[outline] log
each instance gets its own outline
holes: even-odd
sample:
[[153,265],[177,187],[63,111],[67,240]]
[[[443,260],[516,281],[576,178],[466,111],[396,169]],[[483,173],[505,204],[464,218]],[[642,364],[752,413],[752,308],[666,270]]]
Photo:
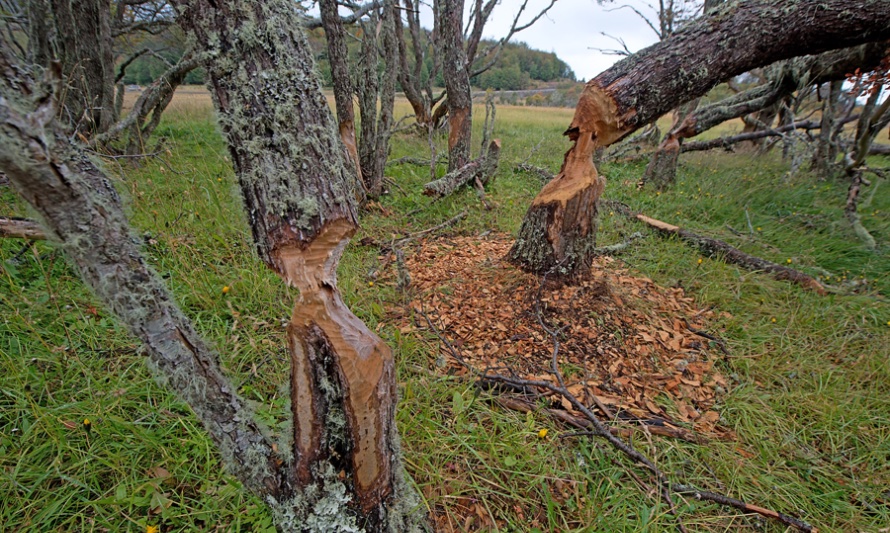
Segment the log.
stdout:
[[636,219],[655,229],[661,234],[676,235],[685,241],[696,246],[704,253],[710,257],[720,257],[726,262],[738,265],[748,270],[765,272],[769,273],[776,279],[796,283],[807,289],[812,290],[821,295],[828,294],[821,283],[805,273],[747,254],[723,241],[703,236],[671,224],[632,211],[625,205],[618,202],[609,202],[610,207],[625,216]]
[[477,180],[484,185],[492,179],[496,172],[499,160],[501,145],[500,140],[496,139],[490,143],[485,154],[454,171],[449,172],[442,177],[424,185],[424,195],[440,198],[449,195],[462,186]]
[[12,218],[0,217],[0,238],[6,237],[11,238],[19,238],[33,240],[39,240],[46,239],[46,235],[39,223],[35,221],[21,218]]

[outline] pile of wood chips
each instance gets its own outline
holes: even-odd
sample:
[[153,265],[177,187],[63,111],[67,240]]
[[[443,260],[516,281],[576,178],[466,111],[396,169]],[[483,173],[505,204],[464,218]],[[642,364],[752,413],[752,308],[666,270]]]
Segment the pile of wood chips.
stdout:
[[[509,236],[500,234],[483,237],[448,237],[421,241],[412,255],[406,252],[405,265],[411,277],[409,305],[389,310],[401,333],[430,329],[423,315],[413,311],[423,309],[441,335],[447,339],[464,361],[477,369],[534,379],[556,381],[549,371],[554,343],[539,323],[537,308],[547,327],[560,331],[559,365],[570,391],[586,405],[594,405],[592,395],[612,411],[646,420],[660,420],[694,429],[698,434],[722,438],[731,437],[731,433],[718,427],[719,414],[712,409],[718,396],[726,389],[726,381],[713,363],[721,353],[718,344],[690,330],[705,330],[707,320],[715,317],[712,310],[698,308],[681,288],[662,288],[647,278],[632,276],[617,260],[602,256],[595,261],[589,274],[576,284],[542,289],[539,278],[521,271],[503,260],[513,242]],[[458,374],[468,370],[442,346],[442,370]],[[562,406],[571,412],[571,406],[563,399]]]

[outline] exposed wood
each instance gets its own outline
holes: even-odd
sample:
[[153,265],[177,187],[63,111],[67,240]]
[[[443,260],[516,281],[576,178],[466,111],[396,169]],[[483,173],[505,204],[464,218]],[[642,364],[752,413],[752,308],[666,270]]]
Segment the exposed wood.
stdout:
[[558,268],[560,276],[574,275],[588,266],[594,250],[596,203],[604,186],[590,158],[596,149],[616,142],[683,103],[703,95],[718,83],[756,67],[792,57],[890,39],[890,13],[885,0],[827,0],[814,9],[807,3],[777,4],[771,0],[750,0],[729,3],[717,8],[714,13],[686,25],[664,40],[617,63],[588,82],[578,102],[573,120],[566,133],[574,143],[566,157],[562,172],[541,190],[526,215],[509,260],[526,271],[543,274]]
[[715,257],[749,270],[766,272],[772,275],[775,279],[789,281],[796,283],[807,289],[812,290],[822,295],[826,294],[825,288],[816,280],[810,276],[797,270],[750,255],[720,240],[703,236],[671,224],[632,211],[626,205],[612,201],[608,206],[624,215],[638,220],[664,234],[676,235],[685,241],[696,246],[704,253],[710,257]]
[[[238,0],[179,0],[180,23],[212,59],[207,66],[209,82],[248,211],[252,232],[262,261],[301,292],[287,331],[291,370],[291,411],[293,415],[293,461],[281,467],[293,493],[270,502],[279,530],[346,531],[411,531],[420,522],[413,507],[414,495],[404,478],[395,423],[395,378],[391,350],[344,305],[336,285],[336,269],[342,253],[357,226],[356,197],[360,183],[349,165],[331,113],[314,73],[313,54],[289,0],[269,0],[261,3]],[[245,31],[260,26],[268,31]]]
[[617,63],[588,82],[579,102],[576,117],[569,129],[590,131],[602,146],[610,144],[663,115],[681,103],[703,95],[718,83],[754,68],[788,58],[890,39],[890,13],[884,0],[826,0],[813,9],[809,3],[778,4],[771,0],[749,0],[741,2],[729,2],[716,9],[714,13],[686,25],[668,38]]
[[462,186],[477,180],[485,186],[494,176],[498,167],[501,145],[500,140],[496,139],[491,141],[485,154],[454,171],[450,171],[441,178],[430,182],[424,185],[424,195],[440,198],[449,195]]
[[38,222],[29,219],[0,217],[0,238],[8,237],[11,238],[19,238],[33,240],[39,240],[46,239],[46,235]]
[[[597,223],[597,202],[605,187],[605,179],[598,174],[592,159],[597,144],[590,132],[571,133],[575,145],[567,153],[560,173],[544,187],[534,200],[524,219],[516,242],[508,254],[508,260],[526,271],[551,274],[554,278],[570,277],[587,269],[594,254]],[[582,113],[588,109],[579,107],[575,117],[582,116],[585,123],[588,118]]]

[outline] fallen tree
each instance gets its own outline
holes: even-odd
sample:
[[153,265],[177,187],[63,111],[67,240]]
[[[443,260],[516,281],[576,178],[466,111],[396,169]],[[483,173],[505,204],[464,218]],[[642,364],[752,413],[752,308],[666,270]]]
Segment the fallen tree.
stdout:
[[430,182],[424,185],[424,195],[440,198],[450,194],[465,184],[476,183],[480,186],[486,185],[493,177],[497,169],[500,155],[501,143],[496,139],[491,141],[486,152],[476,159],[457,169],[446,174],[441,178]]
[[596,149],[614,143],[683,103],[704,94],[718,83],[756,67],[793,57],[890,39],[890,13],[884,0],[828,0],[815,5],[808,3],[776,3],[770,0],[749,0],[728,3],[706,17],[690,23],[668,38],[621,61],[588,82],[577,105],[574,119],[565,133],[574,143],[566,155],[560,174],[544,187],[532,203],[523,222],[516,242],[509,254],[509,260],[526,271],[571,277],[589,267],[595,247],[597,202],[604,188],[604,179],[597,172],[592,157]]

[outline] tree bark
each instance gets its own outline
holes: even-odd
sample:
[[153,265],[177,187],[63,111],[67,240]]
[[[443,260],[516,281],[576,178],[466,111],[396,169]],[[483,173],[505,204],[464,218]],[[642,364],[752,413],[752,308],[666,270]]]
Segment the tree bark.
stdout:
[[333,83],[333,89],[340,137],[347,150],[358,176],[359,183],[363,183],[361,166],[357,147],[353,98],[354,92],[349,71],[346,37],[342,22],[338,12],[338,0],[319,0],[320,16],[325,35]]
[[463,21],[464,0],[439,1],[441,12],[440,39],[442,39],[444,56],[443,71],[447,94],[449,134],[448,142],[449,150],[449,162],[448,171],[452,172],[465,166],[470,161],[472,117],[472,103],[468,67],[468,61],[463,42]]
[[828,82],[828,94],[823,98],[822,114],[820,125],[820,132],[816,144],[816,148],[811,161],[811,169],[825,179],[829,179],[836,170],[836,162],[838,151],[837,146],[833,139],[833,134],[839,117],[835,116],[838,109],[842,92],[843,80]]
[[212,59],[207,65],[210,87],[237,174],[260,258],[287,282],[301,291],[288,328],[288,344],[291,360],[291,408],[293,419],[293,460],[282,467],[295,490],[283,498],[268,499],[281,530],[361,531],[410,530],[416,518],[411,516],[412,493],[404,481],[395,422],[395,374],[391,349],[344,306],[336,284],[336,269],[343,250],[356,229],[356,175],[348,167],[345,149],[336,134],[333,119],[316,77],[311,51],[289,0],[256,3],[237,0],[179,0],[180,23]]
[[572,275],[589,265],[594,248],[596,224],[587,218],[596,214],[595,206],[603,187],[590,157],[596,148],[610,145],[683,103],[703,95],[716,84],[753,68],[800,55],[811,54],[890,38],[890,13],[885,0],[828,0],[815,6],[809,3],[777,4],[770,0],[749,0],[729,3],[717,9],[713,14],[688,24],[663,41],[621,61],[588,82],[577,105],[575,116],[566,133],[575,143],[566,156],[562,172],[538,194],[524,219],[518,238],[509,255],[513,262],[527,271],[542,274],[559,265],[563,275]]
[[59,59],[66,84],[63,103],[66,112],[62,116],[76,131],[87,136],[105,131],[114,121],[114,71],[113,38],[111,28],[111,0],[87,0],[73,2],[69,0],[34,0],[35,8],[28,13],[33,17],[47,17],[42,20],[32,20],[31,47],[35,49],[35,57],[45,68],[51,60]]
[[41,240],[47,238],[39,224],[33,220],[18,218],[14,218],[0,217],[0,238],[17,238],[33,240]]

